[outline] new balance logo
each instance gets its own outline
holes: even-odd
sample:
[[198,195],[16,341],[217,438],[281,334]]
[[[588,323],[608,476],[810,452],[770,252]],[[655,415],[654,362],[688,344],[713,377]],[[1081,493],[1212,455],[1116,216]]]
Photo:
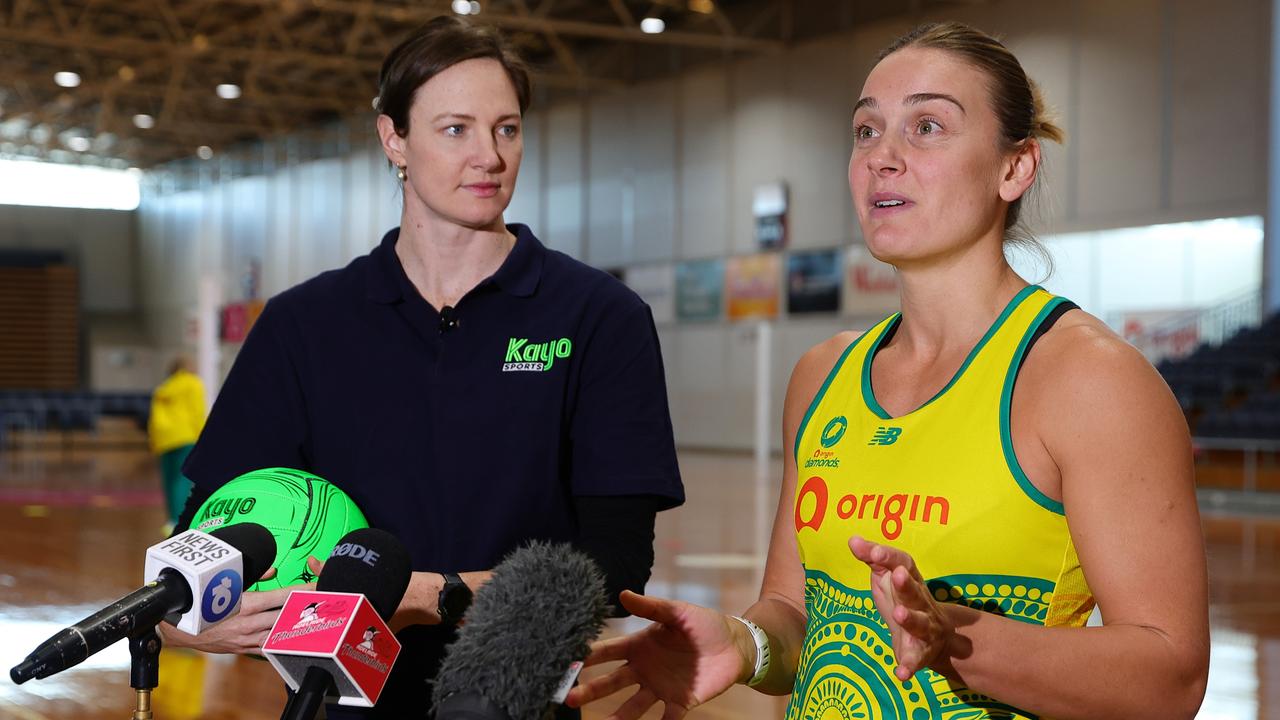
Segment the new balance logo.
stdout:
[[894,444],[899,438],[903,431],[901,427],[891,427],[881,426],[876,430],[868,444],[872,446],[886,446]]

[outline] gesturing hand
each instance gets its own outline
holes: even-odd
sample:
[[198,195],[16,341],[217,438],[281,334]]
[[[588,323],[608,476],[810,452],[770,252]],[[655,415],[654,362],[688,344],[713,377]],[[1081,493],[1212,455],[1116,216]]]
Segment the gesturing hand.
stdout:
[[912,557],[904,551],[855,536],[848,542],[853,555],[870,568],[872,595],[878,611],[888,625],[897,662],[894,675],[903,682],[920,670],[947,661],[946,649],[954,633],[954,626],[931,594]]
[[578,707],[633,685],[640,688],[610,716],[610,720],[635,720],[658,701],[664,702],[663,720],[679,720],[691,709],[719,695],[741,678],[748,663],[735,640],[735,621],[718,612],[696,605],[624,592],[620,598],[623,606],[633,615],[654,621],[651,625],[633,634],[596,643],[586,666],[625,659],[625,664],[572,690],[567,699],[569,706]]

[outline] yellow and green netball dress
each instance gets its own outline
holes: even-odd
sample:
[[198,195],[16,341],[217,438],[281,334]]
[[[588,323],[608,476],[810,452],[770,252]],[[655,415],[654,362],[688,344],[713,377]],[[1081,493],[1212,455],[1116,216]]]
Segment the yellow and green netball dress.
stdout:
[[807,629],[787,720],[1028,718],[1033,716],[955,685],[928,669],[903,682],[896,679],[890,633],[874,606],[869,587],[869,569],[850,554],[848,539],[855,534],[910,552],[935,597],[1033,624],[1080,626],[1094,605],[1068,532],[1062,505],[1039,492],[1026,478],[1013,453],[1008,421],[1013,381],[1036,332],[1072,305],[1033,285],[1015,296],[945,388],[920,409],[892,419],[877,403],[870,382],[870,359],[898,324],[897,314],[881,322],[847,348],[815,398],[796,436],[798,477],[794,519],[806,581]]

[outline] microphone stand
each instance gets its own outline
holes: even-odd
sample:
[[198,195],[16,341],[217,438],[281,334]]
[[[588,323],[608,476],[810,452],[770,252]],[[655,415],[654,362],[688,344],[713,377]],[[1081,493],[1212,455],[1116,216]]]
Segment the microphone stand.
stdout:
[[151,708],[151,692],[158,686],[159,672],[159,658],[161,647],[161,641],[153,626],[129,636],[129,648],[131,659],[131,687],[136,691],[136,706],[131,720],[154,720],[154,715]]

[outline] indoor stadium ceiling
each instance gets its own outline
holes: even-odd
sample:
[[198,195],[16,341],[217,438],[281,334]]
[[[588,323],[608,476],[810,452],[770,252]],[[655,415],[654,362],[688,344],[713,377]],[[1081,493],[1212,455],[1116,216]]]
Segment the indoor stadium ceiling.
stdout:
[[[369,111],[382,56],[410,29],[440,14],[478,10],[471,19],[504,29],[536,69],[535,84],[543,93],[586,92],[631,84],[719,58],[777,52],[795,41],[893,15],[918,13],[926,0],[875,3],[865,0],[421,0],[0,0],[0,156],[145,168],[169,161],[287,133]],[[666,29],[653,35],[640,29],[644,18],[661,18]]]

